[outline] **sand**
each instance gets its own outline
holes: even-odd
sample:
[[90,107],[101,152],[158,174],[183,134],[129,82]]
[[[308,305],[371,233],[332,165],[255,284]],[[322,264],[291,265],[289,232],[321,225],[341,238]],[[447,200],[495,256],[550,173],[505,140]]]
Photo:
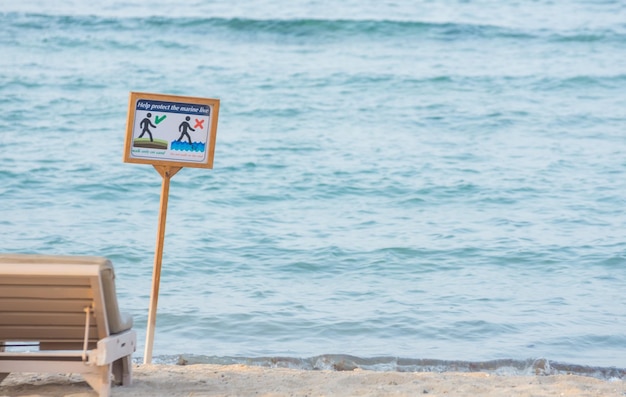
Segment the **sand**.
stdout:
[[[219,365],[199,364],[182,366],[161,364],[157,365],[135,365],[133,371],[133,385],[125,387],[114,385],[111,396],[187,396],[340,396],[560,396],[626,396],[626,386],[624,381],[619,379],[603,380],[585,376],[569,375],[525,376],[502,376],[480,372],[466,373],[446,372],[442,373],[424,372],[420,373],[378,372],[364,370],[344,371],[320,371],[238,365]],[[0,385],[0,396],[60,396],[83,397],[98,395],[77,375],[71,374],[56,375],[38,374],[10,374]]]

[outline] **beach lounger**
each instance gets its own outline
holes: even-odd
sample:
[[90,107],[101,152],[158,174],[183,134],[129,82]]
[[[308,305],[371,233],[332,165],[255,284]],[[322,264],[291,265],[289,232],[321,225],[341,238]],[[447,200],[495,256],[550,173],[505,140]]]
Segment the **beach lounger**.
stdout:
[[132,328],[132,317],[120,313],[117,302],[112,264],[108,259],[99,257],[31,255],[21,254],[0,254],[0,383],[10,372],[80,373],[89,384],[102,397],[109,397],[112,376],[117,384],[129,385],[132,380],[132,369],[131,356],[136,347],[136,334]]

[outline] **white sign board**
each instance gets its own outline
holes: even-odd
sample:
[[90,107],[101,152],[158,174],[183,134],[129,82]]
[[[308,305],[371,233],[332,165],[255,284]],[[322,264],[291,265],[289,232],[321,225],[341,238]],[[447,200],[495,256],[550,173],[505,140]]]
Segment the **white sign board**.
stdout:
[[212,168],[213,162],[219,107],[219,99],[214,99],[130,92],[124,158],[124,162],[191,167]]

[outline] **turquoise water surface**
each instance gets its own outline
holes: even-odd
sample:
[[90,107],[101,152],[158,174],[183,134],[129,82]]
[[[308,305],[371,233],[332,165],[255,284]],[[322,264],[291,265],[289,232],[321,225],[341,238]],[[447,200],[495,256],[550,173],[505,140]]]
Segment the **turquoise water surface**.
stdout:
[[219,98],[221,102],[213,170],[186,168],[172,178],[154,354],[164,360],[186,353],[212,360],[352,356],[365,360],[376,357],[471,362],[527,363],[540,358],[591,367],[626,367],[626,9],[624,2],[582,0],[514,2],[444,0],[435,2],[277,0],[226,2],[125,1],[93,4],[81,2],[0,1],[0,251],[9,252],[103,255],[115,263],[120,306],[133,315],[140,340],[137,357],[143,354],[162,177],[151,166],[122,163],[129,91]]

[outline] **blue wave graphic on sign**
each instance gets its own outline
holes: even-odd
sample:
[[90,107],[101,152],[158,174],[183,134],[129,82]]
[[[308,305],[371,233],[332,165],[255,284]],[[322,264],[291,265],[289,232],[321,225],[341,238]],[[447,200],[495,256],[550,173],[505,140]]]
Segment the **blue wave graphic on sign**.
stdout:
[[206,144],[201,142],[193,142],[193,143],[178,141],[171,141],[170,149],[173,150],[183,151],[200,152],[205,152]]

